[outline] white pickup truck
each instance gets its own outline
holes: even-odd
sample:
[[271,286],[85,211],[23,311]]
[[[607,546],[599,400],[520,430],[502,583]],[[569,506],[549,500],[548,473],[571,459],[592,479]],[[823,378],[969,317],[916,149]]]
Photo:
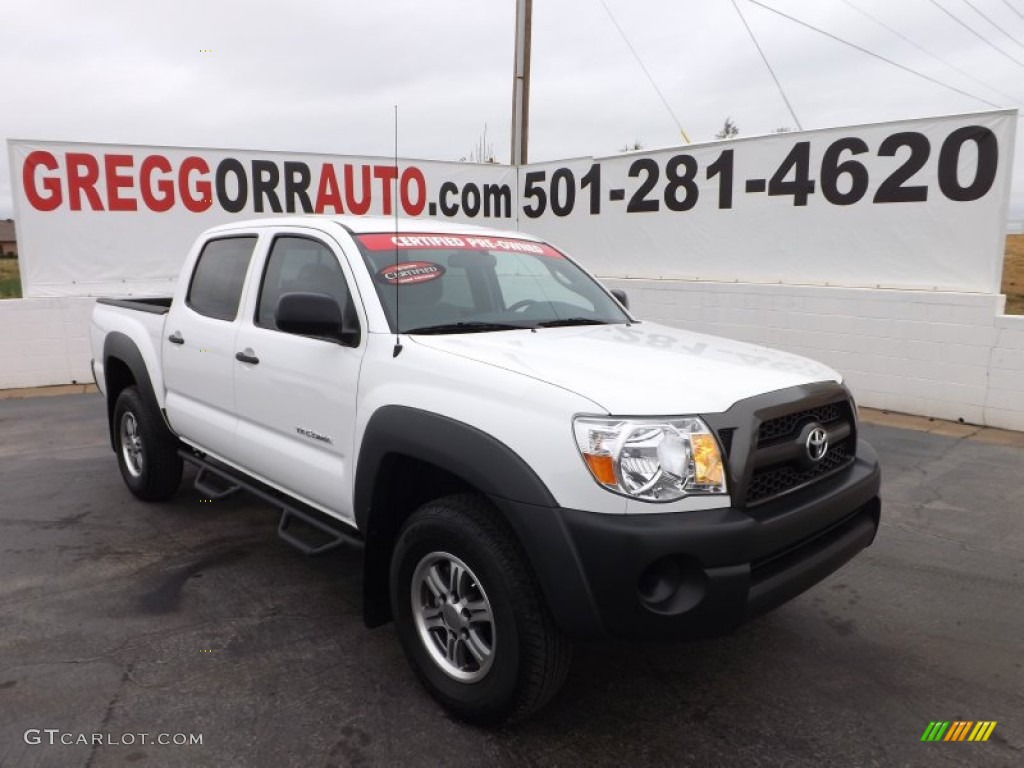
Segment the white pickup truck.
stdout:
[[185,461],[197,465],[196,486],[210,499],[245,490],[281,509],[281,537],[309,554],[345,544],[364,550],[364,619],[371,628],[391,621],[417,675],[436,698],[461,718],[488,724],[523,718],[546,703],[566,678],[572,638],[677,639],[724,633],[814,585],[872,542],[878,526],[880,472],[873,448],[858,438],[856,407],[839,374],[806,358],[636,320],[622,292],[610,292],[559,249],[527,235],[424,220],[334,217],[284,217],[219,226],[201,235],[186,260],[173,299],[98,300],[92,318],[93,373],[106,401],[112,446],[128,489],[145,501],[167,500],[178,490]]

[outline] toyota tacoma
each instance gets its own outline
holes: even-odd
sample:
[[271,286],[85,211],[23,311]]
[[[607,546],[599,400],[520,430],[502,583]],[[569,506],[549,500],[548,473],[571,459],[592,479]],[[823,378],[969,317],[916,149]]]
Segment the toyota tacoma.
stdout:
[[364,619],[370,628],[393,621],[405,654],[428,691],[460,718],[490,724],[523,718],[547,703],[565,680],[573,639],[682,639],[723,634],[813,586],[872,542],[879,523],[880,470],[874,450],[859,437],[856,405],[838,372],[803,357],[636,319],[622,291],[609,291],[559,248],[528,235],[434,221],[360,217],[284,217],[220,225],[201,235],[186,258],[173,298],[99,299],[92,315],[93,374],[105,398],[111,442],[124,482],[139,499],[161,502],[176,494],[186,462],[196,466],[195,485],[208,499],[246,490],[280,509],[279,535],[308,554],[345,546],[362,550]]

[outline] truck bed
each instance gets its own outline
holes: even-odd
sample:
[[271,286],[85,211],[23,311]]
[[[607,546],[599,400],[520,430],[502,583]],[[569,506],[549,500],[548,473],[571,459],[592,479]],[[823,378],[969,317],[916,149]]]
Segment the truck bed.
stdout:
[[160,387],[162,382],[161,347],[165,322],[172,302],[171,297],[128,298],[97,298],[90,324],[90,340],[93,356],[93,374],[104,393],[106,359],[109,353],[107,341],[115,336],[132,340],[146,362],[148,373],[156,387]]
[[105,298],[98,298],[97,303],[110,305],[138,311],[142,311],[157,314],[167,314],[172,301],[172,297],[153,297],[149,298],[127,299]]

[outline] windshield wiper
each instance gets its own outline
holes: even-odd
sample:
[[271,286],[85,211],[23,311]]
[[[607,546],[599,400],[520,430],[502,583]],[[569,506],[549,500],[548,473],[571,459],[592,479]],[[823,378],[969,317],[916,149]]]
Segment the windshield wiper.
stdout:
[[541,322],[536,325],[539,327],[552,327],[582,325],[596,325],[611,324],[607,321],[592,318],[578,317],[565,318]]
[[435,334],[466,333],[511,330],[524,330],[526,326],[502,323],[475,321],[464,321],[460,322],[425,326],[402,331],[407,334]]

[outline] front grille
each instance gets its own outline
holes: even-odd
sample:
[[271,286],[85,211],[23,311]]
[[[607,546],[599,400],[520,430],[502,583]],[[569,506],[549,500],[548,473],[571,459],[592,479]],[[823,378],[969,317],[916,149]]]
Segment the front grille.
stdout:
[[831,473],[852,461],[855,454],[855,438],[848,437],[834,446],[830,446],[828,452],[824,458],[810,469],[802,471],[790,463],[760,468],[753,473],[747,490],[747,504],[756,504],[800,487]]
[[[751,457],[753,468],[746,489],[746,502],[748,506],[758,505],[825,477],[852,463],[856,452],[855,420],[850,402],[845,396],[810,408],[802,407],[800,402],[793,402],[793,412],[771,415],[758,426],[756,446]],[[827,453],[819,462],[809,464],[806,454],[806,427],[813,423],[821,424],[830,434],[830,443]],[[767,451],[772,451],[773,459],[766,456]]]
[[[853,403],[846,389],[835,382],[822,382],[770,392],[739,401],[725,412],[705,415],[705,419],[718,438],[728,467],[729,489],[735,503],[741,508],[759,506],[846,469],[855,461],[857,446],[857,426]],[[826,454],[817,462],[809,455],[808,444],[814,426],[822,426],[829,435]],[[763,507],[757,516],[770,516],[782,511],[785,505]]]
[[758,433],[758,447],[779,443],[795,437],[804,424],[811,421],[815,421],[826,426],[849,415],[849,406],[846,401],[828,404],[769,419],[765,421],[760,425]]

